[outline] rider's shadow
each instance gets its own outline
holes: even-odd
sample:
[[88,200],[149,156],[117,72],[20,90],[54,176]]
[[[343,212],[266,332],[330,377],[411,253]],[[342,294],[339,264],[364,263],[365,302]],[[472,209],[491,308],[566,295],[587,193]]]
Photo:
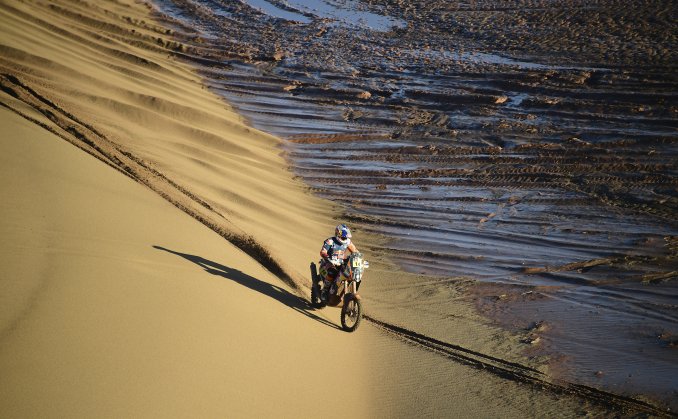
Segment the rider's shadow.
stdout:
[[328,326],[339,329],[338,326],[314,314],[308,310],[308,304],[306,300],[275,285],[263,281],[246,274],[236,269],[231,268],[199,256],[178,252],[160,246],[154,245],[155,249],[162,250],[181,257],[196,264],[202,268],[208,273],[226,278],[257,292],[261,293],[278,301],[304,315]]

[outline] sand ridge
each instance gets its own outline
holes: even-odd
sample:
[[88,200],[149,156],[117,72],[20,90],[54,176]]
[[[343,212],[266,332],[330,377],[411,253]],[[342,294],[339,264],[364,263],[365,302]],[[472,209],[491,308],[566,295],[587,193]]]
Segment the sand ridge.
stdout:
[[[14,180],[3,184],[1,235],[9,242],[3,246],[0,324],[0,406],[9,417],[166,417],[209,416],[250,417],[254,415],[289,417],[307,409],[323,409],[323,399],[299,396],[313,393],[318,385],[311,371],[325,369],[337,385],[355,388],[354,402],[357,416],[370,417],[366,369],[357,367],[354,374],[343,374],[344,365],[327,362],[322,353],[328,346],[340,351],[354,350],[363,353],[362,344],[337,331],[337,325],[304,309],[307,305],[294,291],[234,246],[184,214],[157,195],[3,108],[0,115],[5,131],[2,141],[2,178]],[[329,410],[327,416],[341,416]]]
[[[107,13],[106,9],[76,2],[53,2],[49,5],[4,5],[2,12],[4,31],[2,46],[3,90],[31,105],[50,120],[48,125],[78,146],[121,169],[158,192],[241,247],[279,274],[298,284],[305,283],[310,248],[318,247],[315,238],[327,235],[334,223],[326,214],[327,204],[310,198],[302,184],[287,176],[287,164],[274,145],[278,139],[250,128],[218,98],[202,88],[199,78],[183,64],[166,60],[157,44],[169,42],[167,30],[144,20],[146,6],[112,7],[121,14]],[[29,13],[30,7],[40,7],[44,14]],[[128,21],[137,22],[132,28],[122,27]],[[85,20],[79,12],[84,8],[88,14]]]

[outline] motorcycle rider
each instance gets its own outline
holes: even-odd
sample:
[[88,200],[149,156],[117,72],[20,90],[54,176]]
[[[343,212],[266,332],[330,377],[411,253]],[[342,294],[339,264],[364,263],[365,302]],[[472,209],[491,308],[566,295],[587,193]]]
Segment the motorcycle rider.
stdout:
[[344,223],[336,226],[335,231],[335,235],[327,239],[323,244],[320,254],[322,259],[320,265],[320,274],[324,281],[324,285],[321,295],[321,300],[326,302],[329,290],[333,283],[337,280],[344,262],[347,256],[346,252],[356,253],[359,251],[351,241],[351,231]]

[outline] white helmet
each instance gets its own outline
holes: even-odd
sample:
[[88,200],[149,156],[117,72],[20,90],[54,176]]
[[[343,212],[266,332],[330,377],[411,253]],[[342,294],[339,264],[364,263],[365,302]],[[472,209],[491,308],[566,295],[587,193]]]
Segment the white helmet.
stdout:
[[336,226],[335,231],[335,236],[338,241],[343,244],[352,237],[350,229],[344,224],[341,224]]

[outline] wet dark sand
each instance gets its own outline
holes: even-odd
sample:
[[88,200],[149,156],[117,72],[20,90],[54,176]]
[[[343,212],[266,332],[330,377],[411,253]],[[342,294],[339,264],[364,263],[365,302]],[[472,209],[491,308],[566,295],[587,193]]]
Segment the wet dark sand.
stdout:
[[[211,87],[232,102],[257,127],[288,139],[286,150],[295,171],[320,195],[345,204],[345,219],[363,231],[378,233],[389,239],[370,245],[370,255],[393,260],[407,272],[439,275],[441,281],[419,285],[415,305],[398,307],[402,326],[416,329],[419,305],[427,305],[428,315],[444,323],[453,302],[438,298],[450,284],[445,278],[468,278],[461,299],[474,304],[478,311],[515,334],[525,347],[525,356],[535,361],[547,355],[551,375],[629,395],[640,395],[678,409],[678,296],[678,223],[677,130],[678,99],[676,8],[673,2],[635,2],[622,8],[615,1],[569,2],[555,7],[549,2],[422,2],[377,0],[362,2],[373,13],[391,15],[394,27],[378,31],[287,9],[298,22],[272,17],[236,1],[160,0],[161,19],[176,28],[177,54],[198,64]],[[399,279],[370,285],[372,294],[387,295]],[[383,300],[372,305],[375,315],[389,313]]]

